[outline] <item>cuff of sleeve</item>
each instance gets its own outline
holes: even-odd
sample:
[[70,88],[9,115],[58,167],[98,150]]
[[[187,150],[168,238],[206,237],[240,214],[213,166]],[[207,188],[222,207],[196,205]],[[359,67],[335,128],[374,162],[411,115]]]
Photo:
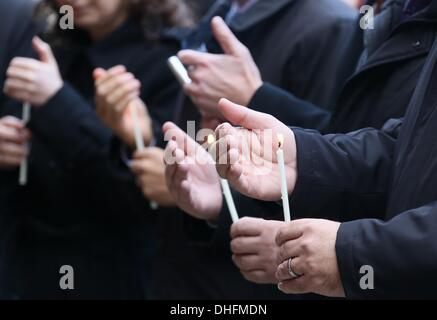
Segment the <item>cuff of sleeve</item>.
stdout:
[[360,224],[360,221],[355,221],[351,222],[342,223],[337,233],[336,248],[337,261],[341,279],[346,296],[349,299],[362,299],[365,291],[360,288],[360,266],[357,266],[354,257],[354,243],[356,234]]

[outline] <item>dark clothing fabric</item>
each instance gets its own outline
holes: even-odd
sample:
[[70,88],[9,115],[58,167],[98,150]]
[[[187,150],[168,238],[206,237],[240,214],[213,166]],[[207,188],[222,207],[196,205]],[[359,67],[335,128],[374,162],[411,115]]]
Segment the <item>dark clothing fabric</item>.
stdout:
[[[15,195],[17,204],[15,223],[8,234],[4,264],[7,269],[1,274],[0,287],[6,298],[121,299],[141,299],[146,297],[148,266],[148,211],[137,211],[132,204],[133,198],[143,198],[133,176],[120,158],[118,149],[113,148],[115,137],[102,123],[93,110],[94,90],[92,72],[95,67],[109,68],[121,63],[142,82],[141,97],[148,105],[151,116],[157,124],[172,119],[173,101],[178,86],[166,65],[166,59],[177,52],[180,43],[176,40],[164,38],[157,42],[146,41],[139,22],[130,20],[106,38],[93,44],[77,30],[63,38],[72,40],[53,47],[65,82],[64,87],[41,108],[32,110],[32,119],[29,125],[34,135],[29,163],[29,184]],[[59,286],[59,270],[62,265],[71,265],[75,272],[75,288],[71,291],[62,291]]]
[[10,3],[6,1],[1,1],[0,6],[0,19],[2,22],[2,27],[0,30],[0,49],[2,47],[0,59],[0,88],[2,89],[0,92],[0,107],[5,100],[3,93],[4,83],[6,75],[6,71],[13,57],[17,55],[26,56],[31,55],[31,40],[37,30],[36,25],[32,22],[31,17],[33,8],[29,1],[23,0],[18,0]]
[[[339,61],[355,17],[355,13],[341,2],[334,0],[283,0],[269,1],[261,0],[243,14],[235,16],[229,25],[235,34],[251,51],[264,79],[287,90],[291,90],[301,97],[328,107],[336,89],[335,81],[330,80],[336,77]],[[178,210],[164,214],[160,212],[157,218],[158,227],[156,229],[161,237],[156,251],[155,270],[152,275],[153,287],[152,297],[158,299],[162,298],[211,299],[291,299],[280,293],[275,286],[259,286],[246,281],[232,261],[229,243],[229,223],[220,224],[217,230],[212,229],[206,222],[193,219]],[[185,40],[185,48],[197,49],[204,43],[210,53],[222,52],[211,35],[210,21],[213,16],[218,15],[225,17],[229,9],[229,2],[218,1],[196,31]],[[181,128],[186,128],[186,120],[195,120],[199,117],[197,111],[184,97],[184,102],[180,104],[180,113],[178,119]],[[235,194],[235,200],[242,215],[256,215],[262,205],[256,207],[241,200]],[[230,215],[224,214],[224,219],[228,219]]]
[[[367,127],[381,128],[389,118],[398,118],[403,116],[416,86],[418,78],[433,42],[436,33],[437,9],[437,2],[433,1],[427,8],[415,14],[405,21],[399,22],[400,17],[405,1],[388,1],[383,7],[380,15],[375,18],[375,30],[366,30],[364,34],[365,49],[357,71],[346,83],[334,108],[329,129],[322,132],[332,132],[345,133]],[[254,97],[250,105],[264,105],[274,110],[281,108],[288,111],[305,108],[312,111],[312,119],[307,121],[312,124],[317,121],[326,122],[329,115],[319,113],[317,109],[309,107],[307,101],[304,102],[287,93],[277,94],[278,89],[264,85]],[[275,102],[274,106],[270,101]]]
[[[437,238],[437,194],[435,186],[437,182],[437,149],[435,143],[435,129],[437,125],[437,39],[418,80],[416,89],[405,116],[404,120],[392,121],[381,131],[374,129],[366,129],[346,135],[331,135],[325,136],[299,129],[294,130],[297,142],[299,177],[292,205],[294,211],[306,216],[334,218],[346,222],[341,225],[337,238],[336,248],[341,277],[348,298],[436,298]],[[364,290],[360,288],[361,266],[371,266],[374,271],[374,290]],[[350,221],[364,216],[369,219]]]

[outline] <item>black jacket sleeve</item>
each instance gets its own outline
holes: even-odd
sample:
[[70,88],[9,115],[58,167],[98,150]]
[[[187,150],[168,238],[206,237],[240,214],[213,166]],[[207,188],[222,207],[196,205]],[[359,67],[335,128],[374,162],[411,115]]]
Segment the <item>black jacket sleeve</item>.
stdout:
[[[371,219],[342,223],[337,236],[336,250],[338,263],[343,284],[347,297],[353,299],[416,298],[437,298],[437,292],[436,286],[437,280],[437,236],[435,230],[437,230],[437,201],[409,211],[399,215],[387,222]],[[361,286],[367,282],[362,277],[366,275],[362,269],[363,265],[373,268],[374,286],[372,290],[363,290]]]
[[340,221],[347,221],[364,217],[379,218],[385,211],[388,186],[396,140],[397,126],[389,126],[385,132],[369,128],[348,134],[327,135],[323,136],[317,132],[300,129],[293,129],[296,137],[298,164],[298,180],[291,201],[292,214],[294,218],[312,217],[323,218]]
[[248,107],[259,112],[264,112],[268,109],[270,114],[281,120],[283,122],[293,126],[305,128],[314,129],[323,132],[328,128],[331,116],[331,112],[321,108],[301,99],[286,91],[270,84],[264,83],[257,91],[252,98]]

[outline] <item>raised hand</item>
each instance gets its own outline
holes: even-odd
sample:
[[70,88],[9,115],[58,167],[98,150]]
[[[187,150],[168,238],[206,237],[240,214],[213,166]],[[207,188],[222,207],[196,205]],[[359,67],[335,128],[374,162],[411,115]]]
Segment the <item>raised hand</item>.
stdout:
[[235,36],[221,18],[215,17],[212,21],[212,29],[215,36],[225,54],[212,54],[187,50],[181,51],[178,56],[184,64],[189,65],[189,75],[193,82],[185,87],[185,91],[194,101],[203,115],[210,118],[217,118],[222,119],[221,115],[217,108],[217,104],[221,98],[226,98],[242,105],[248,105],[255,92],[262,85],[262,81],[260,73],[249,51]]
[[118,135],[121,140],[125,143],[133,148],[135,147],[135,138],[132,112],[136,112],[139,119],[139,124],[145,144],[149,144],[153,137],[152,128],[152,121],[148,113],[147,107],[139,97],[141,84],[137,79],[122,66],[116,66],[108,70],[98,69],[94,70],[94,74],[96,89],[96,111],[101,120]]
[[281,198],[280,175],[276,153],[279,147],[281,136],[283,140],[282,147],[284,151],[287,176],[287,182],[289,194],[294,190],[297,178],[297,156],[295,136],[292,130],[271,115],[257,112],[235,104],[223,98],[219,104],[219,108],[223,115],[231,124],[227,123],[221,125],[216,130],[217,141],[211,151],[217,163],[217,169],[221,177],[227,179],[236,190],[250,197],[267,201],[276,201]]
[[49,45],[36,36],[33,40],[33,47],[39,57],[39,61],[34,59],[18,57],[12,60],[6,74],[7,77],[4,88],[4,93],[11,98],[24,102],[27,102],[36,107],[43,105],[55,95],[62,87],[63,83],[56,60]]
[[166,123],[163,128],[166,139],[170,141],[165,151],[166,171],[166,178],[168,187],[176,202],[179,207],[186,212],[197,218],[207,220],[213,220],[218,218],[222,205],[223,200],[222,195],[219,177],[213,160],[207,151],[173,123]]

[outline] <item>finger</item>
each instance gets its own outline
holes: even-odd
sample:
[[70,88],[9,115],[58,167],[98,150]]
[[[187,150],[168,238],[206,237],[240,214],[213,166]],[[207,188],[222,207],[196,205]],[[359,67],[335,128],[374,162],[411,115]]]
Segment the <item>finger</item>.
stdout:
[[292,258],[300,256],[303,252],[302,248],[299,241],[297,240],[291,240],[284,243],[281,247],[280,245],[277,259],[277,263],[279,264]]
[[58,65],[52,51],[50,45],[43,41],[38,37],[36,37],[38,36],[34,37],[32,42],[34,50],[36,51],[39,57],[40,61],[44,62],[45,63]]
[[140,82],[136,79],[132,78],[132,79],[120,84],[115,90],[108,94],[107,100],[111,105],[115,105],[119,103],[124,97],[132,93],[138,93],[141,86]]
[[33,71],[37,70],[40,66],[40,61],[31,58],[15,57],[11,62],[9,68],[15,68],[20,70]]
[[294,279],[288,280],[283,281],[278,284],[278,289],[284,293],[289,294],[301,294],[310,293],[311,291],[309,284],[309,278],[304,276],[302,276],[302,277]]
[[212,55],[208,53],[191,50],[183,50],[178,53],[178,56],[181,61],[184,65],[195,66],[205,65]]
[[5,86],[4,93],[11,98],[21,102],[27,101],[31,101],[33,96],[33,93],[27,90],[23,89],[16,89],[8,87]]
[[20,165],[24,158],[20,157],[15,157],[7,155],[0,155],[0,166],[8,168],[16,167]]
[[10,142],[18,144],[22,144],[26,142],[28,140],[26,139],[29,134],[29,132],[24,131],[8,126],[0,126],[0,139],[4,141]]
[[242,56],[246,53],[247,49],[236,37],[229,28],[226,24],[222,18],[217,16],[213,18],[211,24],[213,33],[216,39],[225,53],[230,55],[237,56]]
[[274,282],[268,278],[266,271],[262,270],[254,270],[246,272],[241,272],[244,278],[247,280],[256,284],[275,284],[278,282]]
[[138,91],[132,91],[134,92],[129,92],[118,101],[116,102],[115,106],[115,110],[114,110],[117,115],[118,116],[124,113],[127,107],[128,109],[129,105],[135,101],[138,101],[139,99],[140,92]]
[[259,240],[260,240],[258,236],[254,236],[256,237],[240,237],[234,238],[231,242],[231,251],[235,254],[245,255],[246,254],[254,254],[259,252]]
[[111,68],[106,71],[104,75],[103,73],[95,82],[96,86],[100,86],[105,85],[105,83],[113,78],[113,77],[126,73],[126,69],[125,67],[121,65],[117,65],[117,66]]
[[300,219],[292,222],[284,224],[284,226],[280,228],[277,234],[276,239],[276,243],[280,246],[284,243],[290,240],[292,240],[300,238],[303,234],[304,229]]
[[17,94],[15,93],[22,91],[24,94],[24,92],[31,93],[35,92],[36,87],[32,82],[28,82],[17,78],[8,78],[5,83],[4,89],[5,93],[11,94],[13,93]]
[[142,160],[132,160],[130,164],[130,168],[133,173],[137,176],[144,174],[144,173],[146,170],[144,163]]
[[97,93],[101,96],[106,96],[108,95],[115,90],[120,86],[134,78],[133,74],[129,73],[123,73],[121,74],[109,77],[105,82],[97,87]]
[[263,224],[265,220],[247,217],[244,217],[237,222],[232,225],[231,230],[231,238],[233,239],[238,237],[249,236],[260,236],[262,232]]
[[218,105],[220,111],[224,117],[226,119],[231,123],[236,126],[240,126],[249,129],[270,129],[276,127],[280,122],[270,115],[268,114],[257,112],[243,106],[235,104],[230,101],[226,99],[221,99]]
[[23,159],[24,158],[28,155],[28,149],[26,145],[7,142],[2,142],[1,145],[1,149],[2,153],[11,157]]
[[16,66],[10,66],[8,69],[6,74],[8,79],[15,79],[20,80],[27,83],[33,83],[36,77],[35,72],[36,71],[23,68]]
[[246,254],[248,255],[236,255],[234,254],[232,258],[234,262],[241,271],[246,272],[257,270],[261,269],[260,263],[260,259],[258,255]]
[[[280,282],[292,279],[296,279],[289,271],[289,259],[286,260],[279,265],[277,269],[276,276],[277,280]],[[298,257],[291,259],[291,270],[298,275],[302,276],[304,275],[304,271],[302,268],[301,261],[299,257]]]
[[96,84],[99,83],[100,79],[104,76],[105,76],[107,72],[102,68],[98,68],[94,69],[93,73],[93,77],[96,82]]
[[18,129],[16,130],[21,130],[25,128],[25,125],[22,120],[17,118],[13,116],[6,116],[1,119],[0,118],[0,123],[11,128]]

